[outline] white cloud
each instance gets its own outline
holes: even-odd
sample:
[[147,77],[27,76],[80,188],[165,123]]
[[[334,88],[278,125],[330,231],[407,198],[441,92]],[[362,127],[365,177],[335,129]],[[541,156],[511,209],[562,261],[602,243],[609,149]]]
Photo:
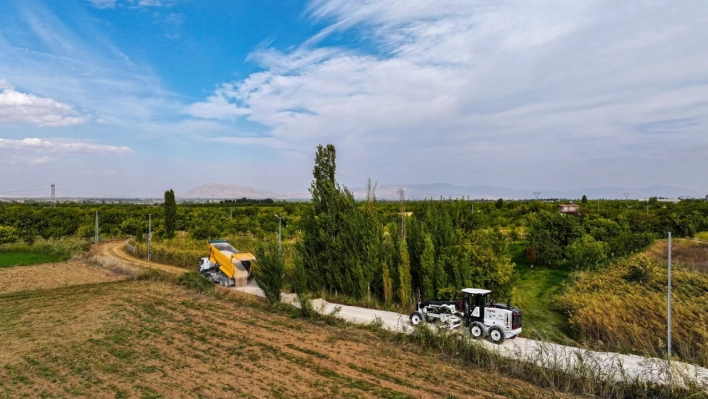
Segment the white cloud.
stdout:
[[15,152],[22,152],[26,153],[31,152],[59,153],[68,154],[99,154],[124,155],[134,153],[128,146],[119,146],[101,145],[82,142],[66,142],[45,140],[38,138],[26,138],[21,140],[5,139],[0,138],[0,150],[7,150]]
[[14,86],[4,79],[0,79],[0,90],[13,90],[14,88]]
[[282,150],[288,150],[288,145],[281,140],[271,137],[217,137],[209,140],[209,141],[213,142],[233,144],[241,146],[259,146]]
[[51,162],[55,161],[56,159],[51,157],[45,156],[20,156],[12,155],[5,158],[6,163],[13,165],[24,165],[31,166],[42,165]]
[[251,111],[247,108],[242,108],[235,104],[229,102],[228,98],[225,97],[223,93],[218,92],[218,93],[210,97],[204,102],[197,103],[189,105],[186,109],[186,113],[196,117],[210,119],[221,119],[238,117],[248,115]]
[[[249,57],[264,68],[243,80],[224,83],[209,98],[186,108],[191,115],[216,119],[244,118],[266,127],[273,143],[310,152],[316,144],[330,142],[343,145],[351,169],[360,168],[363,179],[367,172],[361,166],[375,168],[387,178],[438,181],[469,182],[470,173],[491,168],[519,171],[508,184],[525,184],[543,174],[542,184],[558,184],[555,170],[593,164],[610,157],[632,157],[650,165],[659,161],[653,154],[670,145],[680,152],[708,142],[708,136],[699,133],[708,127],[708,55],[703,38],[708,37],[708,2],[647,3],[509,1],[495,2],[461,2],[456,0],[386,1],[315,0],[308,7],[310,17],[330,25],[295,50],[258,49]],[[689,118],[693,123],[673,129],[670,143],[665,136],[650,137],[638,133],[636,127],[647,122]],[[367,51],[321,45],[323,38],[351,30],[367,43]],[[509,179],[509,172],[490,171],[484,178],[490,182],[502,177]],[[562,176],[572,185],[577,181],[572,172]]]
[[87,121],[86,117],[76,116],[72,107],[48,98],[44,98],[29,94],[22,93],[11,89],[5,89],[0,94],[0,124],[26,124],[50,127],[69,126],[81,124]]
[[138,4],[139,6],[148,7],[157,7],[162,6],[162,2],[159,0],[139,0]]
[[91,4],[92,5],[97,8],[115,8],[116,2],[116,0],[88,0]]

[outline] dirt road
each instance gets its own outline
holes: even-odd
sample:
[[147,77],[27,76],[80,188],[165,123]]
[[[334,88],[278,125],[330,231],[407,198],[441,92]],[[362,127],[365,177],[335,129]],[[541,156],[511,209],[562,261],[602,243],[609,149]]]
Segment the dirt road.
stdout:
[[96,254],[109,257],[136,266],[154,269],[180,275],[187,272],[188,270],[184,268],[152,262],[134,257],[128,254],[124,251],[125,245],[124,241],[110,242],[103,243],[93,247]]
[[[615,373],[620,363],[628,377],[636,377],[647,381],[662,382],[668,379],[666,372],[661,359],[607,352],[593,351],[523,338],[515,338],[498,345],[485,341],[479,341],[488,348],[499,352],[502,356],[527,360],[552,366],[568,368],[581,362]],[[325,315],[336,311],[336,316],[351,322],[361,324],[368,324],[379,319],[383,326],[393,331],[409,332],[412,328],[408,320],[408,316],[392,312],[329,303],[321,299],[315,299],[312,304]],[[96,246],[98,253],[138,266],[147,267],[180,274],[188,271],[183,268],[149,262],[132,257],[123,251],[124,242],[113,242]],[[708,385],[708,369],[680,362],[671,362],[674,372],[695,377],[699,382]],[[264,296],[262,291],[253,280],[248,286],[232,289],[254,295]],[[294,295],[283,295],[282,300],[291,303],[295,302]]]

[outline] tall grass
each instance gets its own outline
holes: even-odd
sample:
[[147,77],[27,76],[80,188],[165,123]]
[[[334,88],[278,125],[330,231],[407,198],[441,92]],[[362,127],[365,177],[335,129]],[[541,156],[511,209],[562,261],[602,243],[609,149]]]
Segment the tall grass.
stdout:
[[57,239],[52,238],[46,239],[39,237],[31,244],[22,242],[0,245],[0,252],[9,252],[42,253],[57,256],[63,260],[67,260],[73,256],[77,256],[85,254],[90,248],[90,242],[85,239],[74,237],[65,237]]
[[[577,274],[575,281],[558,300],[557,305],[569,315],[571,327],[577,330],[582,340],[599,349],[636,353],[650,356],[663,357],[667,349],[667,271],[666,264],[645,254],[640,254],[616,262],[601,272],[582,272]],[[702,273],[692,272],[679,267],[673,273],[672,317],[673,321],[672,338],[672,353],[680,359],[708,367],[708,276]]]

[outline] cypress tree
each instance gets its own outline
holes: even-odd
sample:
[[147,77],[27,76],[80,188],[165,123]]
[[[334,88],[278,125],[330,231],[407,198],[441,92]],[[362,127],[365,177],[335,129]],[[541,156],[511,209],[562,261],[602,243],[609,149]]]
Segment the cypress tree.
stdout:
[[170,190],[165,191],[164,197],[165,219],[165,233],[168,238],[174,237],[175,233],[176,224],[177,218],[177,210],[175,196],[174,192],[171,188]]

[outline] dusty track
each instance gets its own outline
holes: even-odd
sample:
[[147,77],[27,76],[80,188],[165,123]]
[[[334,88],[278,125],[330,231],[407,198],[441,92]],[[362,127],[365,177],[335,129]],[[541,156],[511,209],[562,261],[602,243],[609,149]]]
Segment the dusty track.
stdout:
[[93,247],[96,254],[110,257],[132,265],[141,267],[154,269],[180,275],[189,271],[184,268],[147,261],[131,256],[124,252],[125,243],[122,241],[113,241],[111,242],[103,243]]

